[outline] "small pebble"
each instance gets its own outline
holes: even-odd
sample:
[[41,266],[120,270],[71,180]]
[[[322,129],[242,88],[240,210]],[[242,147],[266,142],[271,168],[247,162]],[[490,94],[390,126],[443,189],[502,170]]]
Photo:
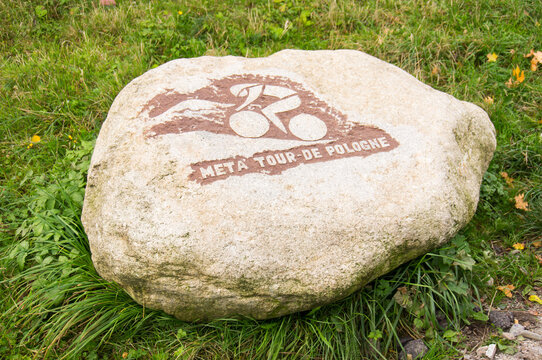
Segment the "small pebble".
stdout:
[[489,319],[491,323],[492,323],[497,327],[501,328],[505,330],[509,328],[513,325],[514,322],[514,318],[512,313],[508,311],[491,311],[489,315]]
[[481,347],[476,350],[476,354],[479,356],[484,356],[488,349],[488,346],[483,346]]
[[490,344],[488,347],[488,348],[485,353],[485,356],[492,360],[493,360],[496,354],[497,348],[496,349],[496,344]]
[[527,338],[534,340],[541,341],[542,339],[542,335],[539,334],[531,331],[525,330],[520,334],[524,337]]
[[504,336],[506,334],[514,339],[519,336],[522,336],[533,340],[542,341],[542,335],[531,331],[525,330],[524,326],[520,324],[516,323],[510,328],[509,333],[504,333],[503,332],[503,337],[507,338],[508,339],[509,338]]
[[515,337],[519,336],[525,329],[521,324],[520,324],[517,323],[512,325],[509,331],[509,333]]
[[417,340],[413,340],[407,343],[404,347],[404,351],[402,351],[399,358],[402,359],[408,359],[410,354],[411,359],[421,359],[427,353],[428,349],[423,340],[419,339]]

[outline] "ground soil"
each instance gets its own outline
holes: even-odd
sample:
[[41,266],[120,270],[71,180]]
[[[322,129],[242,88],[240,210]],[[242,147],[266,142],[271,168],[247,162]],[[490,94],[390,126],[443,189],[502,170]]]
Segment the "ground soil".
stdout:
[[[502,330],[489,323],[476,322],[464,328],[462,332],[465,337],[465,343],[463,344],[466,350],[464,357],[465,360],[486,360],[489,358],[480,353],[484,346],[491,344],[500,342],[509,346],[509,352],[515,352],[511,355],[497,349],[495,360],[542,360],[542,341],[538,341],[530,339],[518,338],[514,341],[507,341],[502,336]],[[514,321],[524,326],[525,329],[542,335],[542,306],[537,304],[516,302],[512,300],[505,304],[505,309],[494,309],[501,311],[510,311],[514,317]]]

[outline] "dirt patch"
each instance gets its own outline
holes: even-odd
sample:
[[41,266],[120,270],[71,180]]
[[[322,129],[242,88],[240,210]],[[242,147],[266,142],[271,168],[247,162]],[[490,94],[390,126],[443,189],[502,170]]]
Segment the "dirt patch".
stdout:
[[[466,338],[465,348],[467,349],[464,356],[464,360],[486,360],[489,358],[484,354],[488,344],[497,344],[497,351],[494,360],[538,360],[542,359],[542,341],[530,339],[523,336],[520,336],[512,340],[507,339],[502,330],[489,323],[481,323],[477,322],[466,327],[462,331]],[[504,310],[511,312],[514,318],[514,323],[521,324],[525,329],[537,334],[542,335],[542,305],[529,305],[528,309]]]

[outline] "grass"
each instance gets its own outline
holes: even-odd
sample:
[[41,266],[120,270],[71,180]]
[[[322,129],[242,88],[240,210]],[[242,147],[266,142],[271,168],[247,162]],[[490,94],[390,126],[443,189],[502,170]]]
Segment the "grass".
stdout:
[[[117,7],[103,8],[94,1],[45,0],[37,1],[8,0],[0,3],[0,168],[0,357],[8,359],[57,358],[86,359],[218,359],[289,358],[394,359],[400,351],[402,337],[423,338],[431,349],[426,359],[459,359],[463,350],[461,328],[469,322],[486,321],[489,306],[506,306],[510,301],[497,286],[514,284],[513,301],[528,308],[530,294],[542,296],[541,241],[542,227],[542,69],[529,71],[529,49],[542,50],[542,3],[517,0],[451,1],[279,1],[161,1],[139,2],[118,0]],[[94,271],[80,217],[88,163],[98,131],[116,94],[132,79],[150,69],[174,58],[213,55],[265,56],[285,48],[316,49],[359,49],[402,68],[429,85],[486,108],[497,130],[498,147],[493,161],[484,178],[478,210],[472,222],[444,247],[411,262],[378,279],[345,300],[315,310],[266,321],[224,319],[206,324],[188,324],[135,304],[117,285],[103,281]],[[506,84],[516,66],[525,71],[525,81],[508,88]],[[515,208],[514,197],[522,193],[530,211]],[[497,53],[497,62],[488,62],[487,53]],[[32,136],[38,134],[42,140],[30,146]],[[510,185],[502,175],[503,171],[514,181]],[[513,245],[524,244],[524,250],[514,250]],[[483,101],[491,96],[493,103]]]

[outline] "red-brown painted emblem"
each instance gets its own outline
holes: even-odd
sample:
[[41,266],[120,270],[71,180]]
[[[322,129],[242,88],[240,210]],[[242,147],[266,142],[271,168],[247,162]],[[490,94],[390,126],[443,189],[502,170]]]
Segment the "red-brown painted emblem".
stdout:
[[285,170],[299,165],[356,156],[364,157],[379,152],[392,150],[400,144],[382,129],[349,122],[345,116],[299,84],[285,77],[246,74],[231,76],[213,81],[210,85],[188,94],[183,94],[170,90],[156,96],[147,103],[142,111],[152,118],[160,117],[165,120],[151,127],[144,133],[148,139],[166,134],[200,131],[250,138],[269,138],[304,141],[308,144],[277,151],[265,150],[247,158],[239,156],[234,158],[206,160],[191,165],[193,172],[189,178],[203,185],[232,176],[239,176],[251,173],[279,174]]

